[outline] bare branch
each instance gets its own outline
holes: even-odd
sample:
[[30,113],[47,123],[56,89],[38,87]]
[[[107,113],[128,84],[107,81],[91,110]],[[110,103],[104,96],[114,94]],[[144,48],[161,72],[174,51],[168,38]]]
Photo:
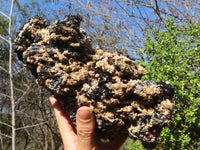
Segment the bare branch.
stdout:
[[136,17],[132,14],[129,14],[125,8],[121,6],[119,2],[117,0],[115,1],[118,5],[128,16],[129,17]]
[[10,98],[10,96],[2,93],[0,93],[0,96],[6,97]]
[[9,16],[8,16],[1,11],[0,10],[0,14],[1,14],[8,19],[9,19]]
[[15,75],[22,72],[24,68],[21,68],[21,69],[14,71],[13,75]]
[[33,125],[30,125],[22,127],[16,128],[16,130],[18,130],[30,128],[42,125],[47,123],[49,121],[47,121]]
[[1,142],[0,146],[1,144],[1,149],[3,150],[4,145],[3,142],[3,138],[1,134],[1,129],[0,131],[0,144]]
[[14,92],[13,81],[12,66],[12,45],[11,32],[12,20],[12,16],[13,8],[14,0],[12,0],[10,9],[9,22],[8,34],[9,36],[9,43],[10,47],[9,54],[9,73],[10,89],[10,99],[11,103],[12,115],[12,150],[15,150],[16,146],[15,148],[16,135],[15,118],[15,107]]
[[12,137],[8,135],[1,133],[0,134],[1,135],[11,139]]
[[1,66],[0,65],[0,70],[2,70],[6,72],[7,73],[9,72],[4,68]]
[[[149,23],[147,22],[145,18],[142,14],[142,13],[139,8],[138,5],[135,4],[135,5],[138,10],[140,14],[140,15],[147,26],[149,27]],[[137,21],[135,22],[139,25],[140,29],[142,29],[142,28]],[[147,3],[146,5],[148,5]],[[134,3],[135,3],[135,2],[134,1]],[[149,4],[149,6],[150,6],[150,5]],[[143,30],[141,30],[141,31],[142,31]]]
[[9,43],[9,40],[8,40],[2,36],[0,34],[0,37],[1,39],[7,41],[5,42]]
[[28,87],[27,85],[26,91],[23,91],[23,93],[21,97],[16,101],[15,105],[17,105],[22,101],[24,97],[28,92],[29,91],[31,86],[33,85],[31,83]]
[[160,12],[158,5],[158,4],[157,0],[155,0],[156,8],[154,8],[154,10],[161,21],[163,22]]
[[36,116],[33,116],[29,117],[31,116],[23,112],[25,111],[22,110],[16,110],[16,111],[18,115],[22,115],[24,119],[27,118],[31,118],[38,121],[42,122],[44,120]]
[[2,124],[11,128],[12,128],[12,126],[4,122],[0,121],[0,124]]

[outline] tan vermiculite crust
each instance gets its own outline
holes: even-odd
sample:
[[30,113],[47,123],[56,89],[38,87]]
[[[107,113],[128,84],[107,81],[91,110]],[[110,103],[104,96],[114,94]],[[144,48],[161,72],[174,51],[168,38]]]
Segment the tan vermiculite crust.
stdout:
[[157,83],[153,81],[140,81],[141,77],[145,74],[145,69],[139,65],[134,63],[134,61],[127,57],[117,53],[110,53],[92,48],[90,40],[84,31],[80,29],[81,16],[67,16],[63,21],[57,21],[51,26],[46,25],[46,21],[39,17],[33,18],[27,23],[23,27],[20,31],[15,41],[15,50],[19,58],[27,68],[29,68],[41,86],[43,86],[53,94],[60,102],[63,108],[70,116],[75,125],[75,114],[79,106],[85,105],[90,106],[95,115],[96,121],[96,133],[98,137],[111,140],[119,136],[123,133],[129,133],[130,137],[136,139],[140,139],[145,147],[150,148],[155,147],[162,128],[168,125],[172,117],[174,112],[173,89],[168,82],[163,82]]

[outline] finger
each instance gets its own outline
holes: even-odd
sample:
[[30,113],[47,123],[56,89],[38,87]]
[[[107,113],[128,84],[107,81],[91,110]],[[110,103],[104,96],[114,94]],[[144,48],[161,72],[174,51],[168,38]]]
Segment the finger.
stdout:
[[90,150],[94,148],[95,147],[94,132],[95,126],[95,122],[93,114],[90,108],[85,106],[78,108],[76,119],[77,117],[77,133],[78,137],[77,150]]
[[61,135],[65,149],[66,150],[71,150],[71,147],[74,150],[75,150],[76,143],[75,145],[76,142],[77,144],[77,139],[76,135],[74,131],[74,129],[69,117],[62,109],[60,105],[58,100],[57,100],[52,96],[49,97],[49,98],[52,105],[54,109],[54,111],[57,121],[58,125]]

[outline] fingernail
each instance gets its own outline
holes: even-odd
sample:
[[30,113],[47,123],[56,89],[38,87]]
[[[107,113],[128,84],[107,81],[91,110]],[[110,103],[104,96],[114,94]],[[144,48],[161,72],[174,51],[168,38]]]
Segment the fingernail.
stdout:
[[87,121],[91,119],[92,115],[90,110],[87,109],[89,108],[80,108],[78,111],[78,116],[80,120]]

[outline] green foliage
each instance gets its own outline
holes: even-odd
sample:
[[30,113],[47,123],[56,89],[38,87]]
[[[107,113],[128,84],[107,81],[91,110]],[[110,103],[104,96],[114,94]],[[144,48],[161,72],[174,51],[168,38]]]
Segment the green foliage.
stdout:
[[132,139],[128,139],[127,142],[127,144],[125,146],[126,149],[133,150],[144,150],[146,149],[142,146],[142,142],[139,140],[133,141]]
[[144,50],[140,50],[140,55],[142,58],[142,65],[146,68],[147,74],[142,80],[150,80],[161,81],[168,80],[173,86],[175,90],[176,114],[169,128],[163,130],[161,134],[159,142],[157,148],[160,148],[168,150],[171,149],[200,149],[200,106],[200,26],[194,23],[182,24],[175,24],[172,19],[168,19],[166,26],[166,30],[155,29],[152,31],[147,31],[147,39]]

